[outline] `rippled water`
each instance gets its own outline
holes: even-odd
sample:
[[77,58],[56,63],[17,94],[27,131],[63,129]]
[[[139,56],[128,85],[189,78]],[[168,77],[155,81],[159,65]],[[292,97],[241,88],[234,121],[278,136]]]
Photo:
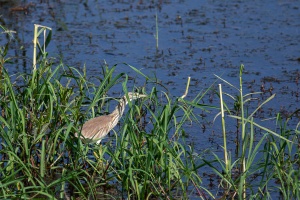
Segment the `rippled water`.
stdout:
[[[1,23],[11,29],[16,31],[17,46],[24,46],[23,50],[10,51],[10,54],[16,56],[15,62],[19,65],[11,65],[10,72],[25,71],[29,72],[31,68],[33,24],[41,24],[53,28],[52,42],[48,50],[53,57],[60,56],[64,63],[81,69],[85,64],[89,77],[96,76],[100,71],[104,60],[111,66],[117,63],[125,62],[139,69],[144,73],[150,76],[155,76],[166,84],[172,95],[179,96],[183,94],[188,75],[192,78],[188,99],[195,97],[199,92],[208,87],[216,80],[215,74],[223,78],[238,87],[240,63],[245,65],[244,81],[245,93],[263,91],[263,95],[258,96],[261,100],[253,101],[253,107],[258,105],[264,100],[276,92],[276,97],[261,111],[258,117],[263,118],[275,117],[279,111],[285,116],[299,108],[300,48],[300,1],[286,1],[282,0],[272,1],[194,1],[190,0],[164,1],[111,0],[107,1],[93,0],[87,1],[77,0],[69,1],[65,0],[49,1],[32,0],[28,1],[12,1],[8,2],[1,0]],[[220,126],[217,120],[213,126],[209,123],[195,124],[188,127],[190,138],[196,145],[199,150],[210,147],[218,148],[221,143]],[[203,102],[215,105],[219,104],[217,96],[213,92],[209,92]],[[119,65],[116,72],[126,72],[134,78],[138,75],[125,65]],[[158,50],[156,46],[156,15],[158,24]],[[238,92],[224,86],[225,91],[233,95]],[[290,122],[294,127],[299,121],[299,115]],[[264,122],[265,126],[274,127],[274,121]],[[21,11],[13,9],[19,6],[26,8]],[[210,122],[215,114],[207,114]],[[210,127],[203,132],[203,127]],[[5,42],[2,36],[0,42]],[[122,90],[115,88],[116,92]],[[233,134],[232,141],[236,138]],[[233,143],[230,148],[235,148]]]

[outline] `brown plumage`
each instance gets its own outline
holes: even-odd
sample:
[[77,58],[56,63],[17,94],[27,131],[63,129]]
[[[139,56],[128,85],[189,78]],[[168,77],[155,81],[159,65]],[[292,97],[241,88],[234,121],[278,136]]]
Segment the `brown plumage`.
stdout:
[[[126,95],[121,99],[119,103],[111,114],[107,115],[100,116],[89,120],[83,124],[81,132],[81,138],[84,139],[92,140],[96,140],[98,145],[101,141],[101,139],[105,137],[109,132],[111,130],[115,127],[122,116],[124,112],[126,106],[128,102],[128,100],[131,101],[140,98],[146,97],[146,95],[135,93],[128,92],[128,98],[130,99],[127,99]],[[78,137],[78,134],[75,134],[76,137]]]

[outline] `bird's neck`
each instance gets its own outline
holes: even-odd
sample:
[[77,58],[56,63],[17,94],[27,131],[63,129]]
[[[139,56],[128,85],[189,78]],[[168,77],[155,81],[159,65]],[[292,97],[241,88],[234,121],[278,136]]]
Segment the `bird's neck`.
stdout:
[[119,103],[115,108],[115,109],[111,114],[111,115],[116,117],[120,119],[124,112],[126,106],[128,102],[127,103],[126,97],[123,97],[119,102]]

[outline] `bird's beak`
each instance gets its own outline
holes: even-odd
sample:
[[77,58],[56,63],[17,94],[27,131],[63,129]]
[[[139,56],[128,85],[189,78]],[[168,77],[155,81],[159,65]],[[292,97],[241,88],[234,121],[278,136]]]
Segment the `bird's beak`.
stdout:
[[141,94],[135,94],[133,97],[133,99],[136,99],[143,98],[147,97],[147,95]]
[[143,94],[138,94],[139,95],[136,97],[140,98],[144,98],[148,96]]

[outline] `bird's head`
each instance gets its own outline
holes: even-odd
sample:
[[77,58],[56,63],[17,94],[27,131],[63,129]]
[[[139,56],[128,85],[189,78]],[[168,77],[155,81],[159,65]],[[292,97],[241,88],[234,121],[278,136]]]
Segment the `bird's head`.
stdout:
[[140,98],[148,97],[147,96],[147,95],[137,93],[133,92],[128,92],[128,98],[127,95],[124,96],[126,99],[128,103],[128,99],[130,101]]

